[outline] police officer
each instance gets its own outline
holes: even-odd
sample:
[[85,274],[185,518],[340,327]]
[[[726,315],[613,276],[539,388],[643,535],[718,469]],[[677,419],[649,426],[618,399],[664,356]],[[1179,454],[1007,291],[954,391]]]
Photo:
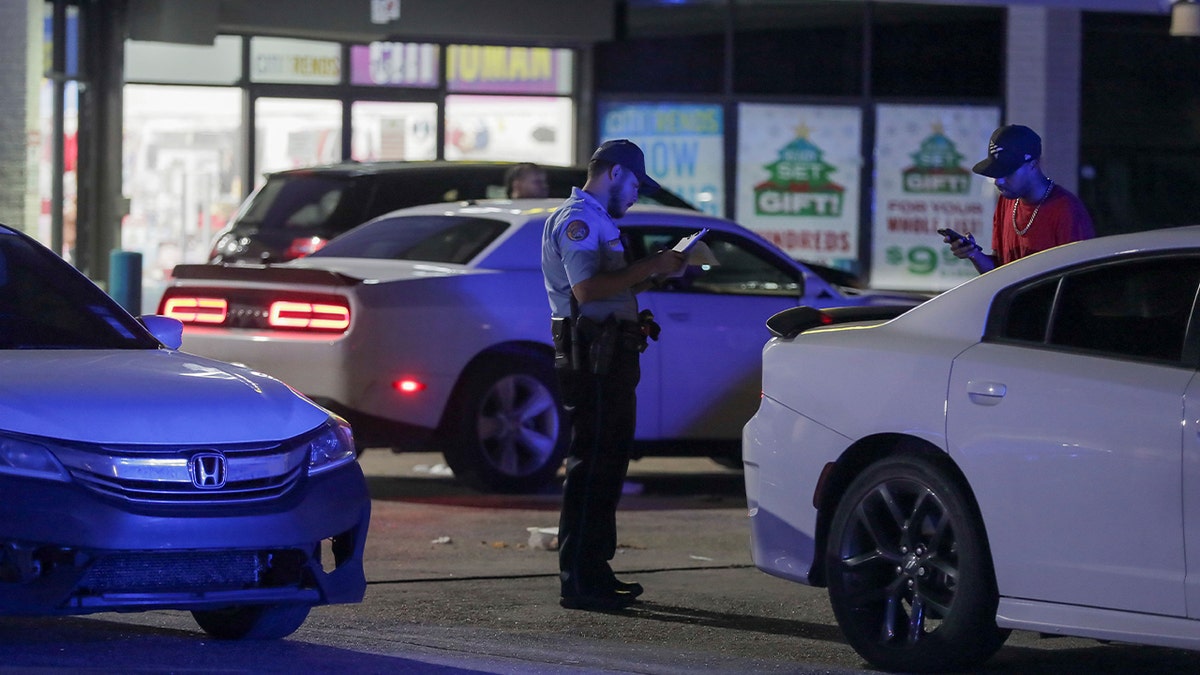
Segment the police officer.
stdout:
[[610,610],[629,606],[642,591],[640,584],[618,581],[609,564],[616,551],[616,511],[628,465],[635,425],[636,403],[635,392],[640,376],[639,355],[646,345],[646,335],[658,327],[640,319],[636,295],[659,278],[680,272],[687,262],[684,253],[661,251],[629,264],[616,223],[636,201],[639,193],[655,192],[659,185],[645,173],[644,154],[636,144],[624,139],[605,141],[592,155],[584,188],[573,188],[571,196],[546,220],[542,245],[542,267],[552,314],[558,378],[572,427],[559,529],[560,605],[571,609]]

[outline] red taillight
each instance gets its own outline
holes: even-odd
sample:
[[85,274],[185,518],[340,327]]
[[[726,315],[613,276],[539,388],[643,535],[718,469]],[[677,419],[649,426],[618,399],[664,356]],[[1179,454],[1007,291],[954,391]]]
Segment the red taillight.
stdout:
[[421,381],[410,378],[405,378],[393,382],[393,387],[399,392],[408,394],[415,393],[425,390],[425,384]]
[[349,326],[350,319],[349,308],[343,305],[289,301],[277,301],[270,304],[268,315],[268,323],[272,328],[289,329],[344,330]]
[[224,323],[227,317],[228,307],[226,300],[221,298],[176,296],[165,299],[160,313],[185,323],[200,324],[219,324]]
[[311,254],[321,249],[328,241],[323,238],[314,236],[294,239],[284,253],[284,259],[291,259],[303,257]]

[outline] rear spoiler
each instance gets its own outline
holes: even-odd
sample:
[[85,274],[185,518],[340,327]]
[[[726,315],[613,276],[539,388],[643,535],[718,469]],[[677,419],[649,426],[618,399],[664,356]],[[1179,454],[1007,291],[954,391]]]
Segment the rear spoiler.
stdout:
[[174,267],[172,274],[175,279],[284,283],[307,285],[338,286],[352,286],[361,283],[362,279],[323,269],[292,267],[280,267],[239,263],[237,264],[179,264]]
[[776,313],[767,320],[766,326],[775,337],[790,339],[811,328],[851,322],[868,321],[882,321],[889,320],[911,309],[913,305],[882,305],[880,306],[854,306],[819,309],[808,306],[793,307]]

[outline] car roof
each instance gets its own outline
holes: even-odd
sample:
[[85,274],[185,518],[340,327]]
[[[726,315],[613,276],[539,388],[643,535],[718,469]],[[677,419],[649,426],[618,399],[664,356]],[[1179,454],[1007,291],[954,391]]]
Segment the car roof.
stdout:
[[[551,198],[529,199],[486,199],[426,204],[404,208],[385,214],[380,217],[439,214],[444,215],[471,215],[488,214],[514,221],[522,220],[531,215],[538,215],[556,210],[564,202],[563,198]],[[629,210],[624,218],[617,220],[618,225],[624,224],[626,220],[638,220],[637,216],[653,214],[662,217],[675,217],[708,222],[720,223],[737,228],[742,227],[730,221],[689,209],[658,204],[637,203]]]
[[1200,225],[1196,225],[1103,236],[1062,245],[1026,257],[996,268],[989,275],[994,275],[994,283],[1005,285],[1086,261],[1130,254],[1200,248]]
[[[392,174],[411,172],[420,172],[425,173],[474,171],[486,173],[502,172],[519,162],[436,160],[409,160],[360,162],[349,161],[269,172],[268,176],[310,175],[353,176]],[[548,172],[581,174],[587,172],[584,168],[554,165],[539,165]]]
[[897,330],[934,337],[953,337],[966,340],[977,339],[982,333],[993,299],[998,292],[1013,285],[1074,266],[1124,256],[1200,249],[1200,226],[1186,226],[1099,237],[1061,245],[1000,266],[985,274],[973,278],[933,298],[917,309],[892,321]]
[[[544,198],[540,199],[488,199],[428,204],[404,208],[381,215],[372,220],[417,215],[482,216],[502,219],[511,222],[521,222],[533,217],[544,218],[563,204],[563,198]],[[616,220],[617,226],[656,226],[707,227],[713,230],[735,232],[775,248],[759,235],[733,221],[713,216],[691,209],[655,204],[637,203],[631,207],[624,217]]]

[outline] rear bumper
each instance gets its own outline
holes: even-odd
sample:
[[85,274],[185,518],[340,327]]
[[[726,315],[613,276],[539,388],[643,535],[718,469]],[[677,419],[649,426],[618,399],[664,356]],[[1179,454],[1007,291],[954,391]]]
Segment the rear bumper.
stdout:
[[303,481],[282,497],[255,504],[225,505],[146,506],[100,496],[76,484],[0,476],[0,587],[0,614],[43,615],[155,609],[208,609],[235,605],[297,603],[312,605],[361,601],[365,591],[363,553],[370,514],[370,500],[361,468],[355,463]]
[[836,435],[771,399],[764,396],[757,412],[744,427],[743,452],[751,541],[751,554],[756,567],[769,574],[805,584],[812,584],[813,565],[819,564],[817,548],[817,512],[812,503],[816,481],[825,462],[824,453],[816,450],[837,442]]

